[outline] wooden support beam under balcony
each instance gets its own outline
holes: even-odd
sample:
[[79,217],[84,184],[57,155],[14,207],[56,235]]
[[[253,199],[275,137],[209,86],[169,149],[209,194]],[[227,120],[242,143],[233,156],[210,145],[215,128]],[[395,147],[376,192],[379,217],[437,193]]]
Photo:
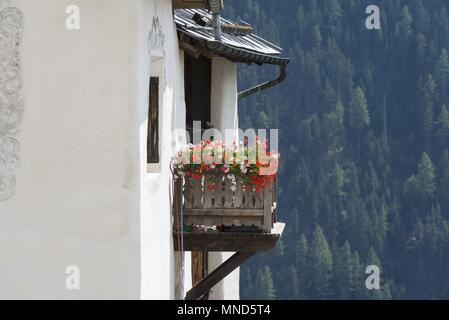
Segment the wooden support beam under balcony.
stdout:
[[254,253],[252,252],[237,252],[230,258],[221,265],[210,274],[201,281],[188,292],[185,299],[188,300],[201,300],[205,295],[206,297],[208,293],[213,287],[236,269],[241,266],[241,264],[250,258]]
[[[175,251],[187,251],[226,252],[265,252],[270,250],[274,247],[281,236],[286,225],[282,223],[275,223],[274,227],[270,233],[258,233],[236,232],[201,233],[181,232],[174,232],[174,239]],[[180,240],[183,235],[183,239],[181,242]]]

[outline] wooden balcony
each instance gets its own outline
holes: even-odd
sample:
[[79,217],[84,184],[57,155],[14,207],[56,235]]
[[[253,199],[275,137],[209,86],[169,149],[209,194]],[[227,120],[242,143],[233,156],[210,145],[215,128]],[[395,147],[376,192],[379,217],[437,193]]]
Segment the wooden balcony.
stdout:
[[[242,181],[237,180],[234,184],[224,175],[206,175],[201,180],[189,179],[178,180],[175,184],[175,215],[174,236],[175,250],[221,252],[256,252],[267,251],[273,248],[280,237],[285,224],[277,223],[277,196],[276,179],[271,182],[259,192],[244,189]],[[209,231],[203,229],[209,227]]]
[[179,179],[175,181],[174,194],[174,246],[176,251],[209,252],[236,252],[234,255],[206,276],[189,291],[185,298],[189,300],[203,299],[208,296],[209,290],[257,252],[262,252],[271,250],[280,238],[285,225],[277,222],[277,185],[276,180],[272,181],[258,193],[254,190],[245,190],[242,181],[233,181],[223,174],[204,176],[200,179]]

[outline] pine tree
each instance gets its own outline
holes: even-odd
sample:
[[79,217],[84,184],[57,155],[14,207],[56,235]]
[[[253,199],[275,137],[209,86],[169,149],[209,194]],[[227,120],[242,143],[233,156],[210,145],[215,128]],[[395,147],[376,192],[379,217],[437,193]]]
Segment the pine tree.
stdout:
[[271,270],[270,270],[269,266],[265,266],[258,271],[254,291],[256,300],[272,300],[276,299],[276,294],[274,289]]
[[359,86],[354,91],[352,95],[349,107],[349,126],[356,130],[357,138],[357,149],[359,153],[359,159],[360,157],[360,136],[361,130],[369,126],[370,122],[370,114],[368,108],[368,104],[367,100],[363,91]]
[[300,297],[306,297],[308,293],[309,266],[309,248],[307,240],[303,233],[301,235],[296,247],[296,259],[295,264],[298,276],[298,293]]
[[254,292],[253,284],[253,280],[251,274],[251,269],[248,267],[244,268],[242,268],[241,277],[241,298],[244,299],[250,299],[252,296]]
[[383,250],[386,236],[388,231],[388,213],[387,206],[384,199],[381,202],[380,210],[379,208],[378,213],[378,215],[376,221],[376,229],[375,240],[376,238],[375,245],[376,249],[381,250]]
[[368,108],[368,104],[367,100],[363,91],[359,86],[354,91],[351,99],[349,111],[349,123],[351,127],[358,131],[359,131],[367,127],[370,123],[370,114]]
[[313,269],[310,276],[311,282],[310,286],[311,291],[310,298],[322,299],[326,299],[330,297],[332,293],[331,289],[332,275],[332,256],[327,241],[321,228],[317,225],[313,234],[313,238],[310,250],[310,264]]
[[271,125],[269,123],[270,121],[266,113],[262,111],[259,113],[258,120],[259,126],[262,128],[267,128]]
[[344,143],[344,135],[345,131],[344,126],[344,120],[345,110],[343,104],[339,100],[334,106],[332,111],[325,116],[324,123],[324,127],[326,131],[326,144],[329,151],[334,155],[339,154],[342,150]]
[[447,105],[443,105],[441,109],[441,112],[436,125],[437,125],[437,129],[436,136],[439,145],[443,148],[447,147],[449,143],[449,111],[446,106]]
[[405,193],[410,196],[418,198],[418,200],[422,200],[427,201],[433,198],[434,192],[436,191],[435,170],[434,166],[432,162],[427,153],[424,153],[418,165],[418,173],[410,177],[407,181],[405,185]]
[[290,265],[288,269],[286,274],[287,276],[287,282],[285,288],[286,295],[288,299],[297,299],[300,297],[299,294],[299,286],[298,273],[296,268],[294,265]]
[[382,300],[392,300],[392,295],[389,283],[385,283],[383,286],[382,291]]
[[442,204],[445,213],[447,218],[449,218],[449,153],[448,149],[445,149],[442,155],[440,162],[440,171],[439,194],[439,198]]
[[312,37],[313,43],[313,48],[318,51],[321,49],[322,38],[320,28],[317,26],[316,25],[313,29]]
[[403,42],[409,39],[413,33],[412,25],[413,19],[413,18],[408,6],[404,6],[401,13],[401,19],[397,26],[397,28],[396,33],[404,46],[408,42]]
[[348,241],[346,241],[344,246],[341,248],[339,257],[338,265],[335,265],[335,268],[339,271],[335,272],[335,276],[338,277],[338,285],[336,289],[336,292],[338,299],[348,300],[352,298],[353,291],[354,287],[354,279],[353,268],[352,255],[350,245]]
[[431,144],[434,122],[434,106],[437,86],[432,76],[429,74],[425,79],[420,81],[423,82],[422,91],[421,114],[420,113],[421,129],[421,134],[424,139],[423,141],[426,147],[426,150],[429,150]]
[[436,189],[435,176],[435,169],[433,164],[429,156],[425,153],[424,153],[418,165],[418,171],[417,178],[420,190],[420,194],[427,199],[431,199],[433,196]]
[[421,72],[424,65],[427,44],[426,37],[421,33],[417,33],[415,41],[416,45],[416,51],[419,68],[419,72],[420,70]]
[[435,70],[435,77],[436,83],[438,87],[442,103],[445,103],[449,76],[449,55],[446,49],[442,49],[439,58],[436,63]]
[[338,100],[338,96],[329,79],[326,79],[325,88],[324,86],[323,95],[323,101],[324,111],[327,112],[328,110],[332,110],[335,106]]
[[357,251],[355,252],[354,252],[352,257],[353,273],[354,288],[352,298],[358,300],[362,300],[367,299],[367,292],[365,284],[365,274],[363,269],[362,268],[361,264],[360,257]]
[[338,25],[338,23],[343,16],[343,14],[341,6],[339,1],[337,0],[329,0],[324,3],[324,14],[326,15],[327,23],[327,24],[331,26],[331,30],[335,30]]

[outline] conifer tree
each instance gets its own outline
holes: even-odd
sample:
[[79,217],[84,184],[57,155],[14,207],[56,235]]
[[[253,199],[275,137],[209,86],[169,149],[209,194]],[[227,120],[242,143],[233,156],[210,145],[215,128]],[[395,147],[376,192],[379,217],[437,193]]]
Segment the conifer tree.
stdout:
[[310,275],[311,282],[310,286],[312,298],[321,299],[325,299],[330,298],[332,293],[331,289],[332,275],[332,256],[327,241],[321,228],[317,225],[314,232],[310,252],[310,266],[313,268]]
[[353,281],[354,285],[353,290],[353,299],[358,300],[362,300],[367,299],[367,292],[365,284],[365,270],[363,270],[361,264],[360,257],[357,251],[353,253],[352,261],[353,271]]
[[446,49],[442,49],[439,57],[436,63],[435,70],[435,74],[436,84],[437,84],[440,97],[440,102],[445,103],[446,101],[447,90],[449,75],[449,55]]
[[429,150],[431,143],[434,124],[434,106],[437,86],[432,76],[429,73],[424,80],[420,80],[423,82],[422,89],[421,113],[419,115],[421,123],[421,134],[424,140],[423,141],[426,147],[426,150]]
[[356,130],[357,138],[357,149],[359,153],[359,159],[360,157],[360,138],[361,130],[369,126],[370,122],[370,114],[368,108],[368,104],[367,100],[363,91],[359,86],[353,92],[349,106],[349,126]]
[[258,271],[255,286],[254,292],[255,294],[255,298],[259,300],[272,300],[276,299],[276,293],[274,289],[271,270],[270,270],[269,266],[265,266]]
[[409,196],[416,197],[420,200],[428,201],[433,198],[434,193],[436,190],[436,184],[435,169],[433,164],[427,153],[424,153],[418,165],[418,173],[410,177],[407,181],[405,187],[405,191]]
[[296,259],[295,264],[298,276],[298,293],[301,297],[305,297],[308,293],[308,289],[309,271],[311,269],[309,265],[309,246],[306,237],[302,233],[296,247]]
[[336,288],[337,294],[338,299],[348,300],[352,298],[354,287],[354,280],[352,256],[350,245],[347,240],[342,248],[341,247],[338,264],[334,267],[338,270],[335,274],[338,279],[339,286]]
[[445,213],[447,218],[449,218],[449,153],[448,149],[445,149],[442,155],[440,163],[440,171],[439,194],[439,198],[441,202]]
[[425,153],[424,153],[418,165],[418,172],[417,177],[420,190],[420,194],[426,199],[431,199],[433,196],[436,189],[435,176],[435,169],[433,164],[429,156]]
[[370,123],[370,114],[368,108],[368,103],[366,99],[365,95],[363,91],[359,86],[354,91],[351,99],[349,111],[349,123],[351,127],[358,131],[362,130],[362,129],[367,127]]
[[443,105],[441,109],[441,112],[438,119],[436,126],[437,129],[436,136],[439,145],[442,149],[448,146],[449,144],[449,111],[446,106],[447,105]]

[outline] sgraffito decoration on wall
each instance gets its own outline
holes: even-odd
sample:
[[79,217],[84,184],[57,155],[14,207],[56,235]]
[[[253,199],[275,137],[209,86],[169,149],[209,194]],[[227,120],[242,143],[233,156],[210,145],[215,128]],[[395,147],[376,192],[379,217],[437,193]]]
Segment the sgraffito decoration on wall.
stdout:
[[[149,72],[154,76],[161,77],[160,85],[163,89],[165,86],[166,77],[165,50],[165,37],[162,26],[159,19],[158,14],[157,6],[155,6],[153,18],[151,27],[148,38],[148,47],[149,57],[151,60],[151,68],[153,68],[153,72]],[[159,70],[155,72],[158,74],[154,73],[154,70]]]
[[151,54],[151,55],[156,56],[159,52],[159,56],[164,54],[164,48],[165,36],[162,30],[159,20],[156,13],[158,9],[155,9],[155,16],[154,14],[152,25],[149,36],[149,50]]
[[23,22],[23,14],[18,8],[12,7],[1,7],[0,1],[0,201],[4,201],[11,198],[15,195],[16,187],[16,180],[15,171],[19,165],[20,159],[19,153],[20,149],[20,145],[17,136],[23,116],[24,109],[21,95],[22,83],[21,65],[19,51],[22,42]]

